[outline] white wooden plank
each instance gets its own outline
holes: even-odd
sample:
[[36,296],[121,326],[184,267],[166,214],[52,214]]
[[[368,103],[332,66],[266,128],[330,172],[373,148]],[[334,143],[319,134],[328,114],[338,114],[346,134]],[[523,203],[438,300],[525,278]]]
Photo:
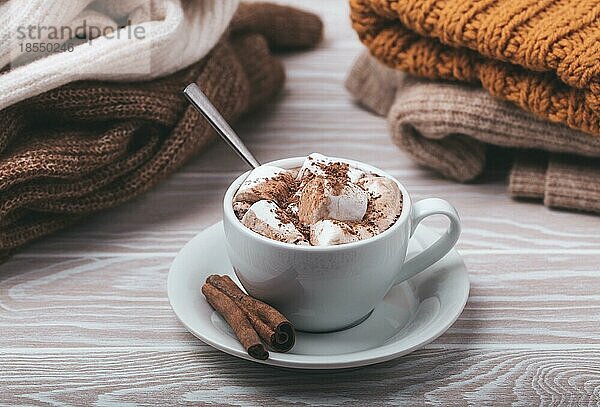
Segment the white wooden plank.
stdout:
[[30,354],[0,354],[0,379],[4,383],[2,400],[5,405],[25,404],[74,405],[190,405],[194,404],[227,406],[342,405],[458,405],[596,405],[600,396],[600,354],[594,350],[534,351],[525,350],[495,351],[470,351],[435,349],[423,350],[397,360],[356,370],[322,373],[311,373],[272,368],[226,356],[204,347],[174,352],[156,351],[134,351],[70,352]]
[[[113,347],[178,346],[197,342],[174,317],[166,297],[166,282],[170,258],[152,255],[127,257],[49,258],[29,258],[17,259],[7,265],[0,287],[0,348]],[[490,257],[481,255],[465,256],[466,263],[471,272],[471,293],[464,312],[446,334],[436,340],[435,344],[466,344],[474,346],[493,344],[498,348],[519,346],[576,345],[600,346],[600,274],[596,255],[525,255],[503,254]]]

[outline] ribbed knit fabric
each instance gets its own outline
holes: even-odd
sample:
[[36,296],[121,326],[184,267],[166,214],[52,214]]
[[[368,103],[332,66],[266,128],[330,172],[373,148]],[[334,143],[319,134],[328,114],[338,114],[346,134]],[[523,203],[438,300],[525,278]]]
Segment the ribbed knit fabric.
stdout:
[[511,148],[516,154],[509,176],[509,191],[512,196],[543,199],[548,206],[600,212],[600,139],[559,124],[540,119],[504,101],[491,97],[484,89],[455,82],[429,81],[413,77],[386,67],[365,52],[357,61],[347,79],[346,86],[361,103],[381,115],[387,117],[393,141],[416,161],[437,171],[445,176],[462,182],[471,181],[483,173],[490,153],[489,145]]
[[353,27],[374,56],[391,67],[432,79],[448,79],[479,83],[494,96],[513,102],[522,108],[555,122],[563,122],[572,128],[600,136],[600,3],[595,0],[568,1],[540,0],[350,0]]
[[[171,74],[196,62],[211,50],[225,31],[238,5],[238,0],[7,0],[0,5],[0,67],[9,70],[0,75],[0,110],[31,97],[77,80],[115,80],[119,81],[146,80]],[[119,27],[118,21],[130,21],[130,27],[122,28],[120,38],[102,36],[95,38],[91,45],[87,42],[75,46],[72,52],[49,53],[44,57],[22,64],[18,58],[34,56],[22,50],[19,39],[19,27],[69,27],[76,28],[85,21],[88,27]],[[46,36],[38,40],[35,30],[32,39],[27,36],[27,43],[53,43],[50,30],[46,29],[40,32]],[[132,33],[137,27],[144,30],[139,39],[127,34],[128,29]]]
[[[271,4],[253,4],[241,6],[232,24],[229,36],[221,40],[207,56],[190,67],[162,79],[132,83],[85,81],[73,83],[25,100],[0,112],[0,257],[34,239],[66,226],[91,213],[118,205],[148,190],[179,167],[190,157],[204,148],[215,137],[212,129],[188,103],[181,92],[189,82],[195,81],[229,122],[270,100],[283,85],[285,76],[282,64],[272,56],[265,35],[274,35],[276,26],[287,31],[278,38],[277,48],[298,49],[313,47],[321,37],[322,25],[318,17],[312,14]],[[260,23],[247,25],[255,17]],[[274,19],[264,19],[265,14]],[[237,21],[246,21],[242,26]]]

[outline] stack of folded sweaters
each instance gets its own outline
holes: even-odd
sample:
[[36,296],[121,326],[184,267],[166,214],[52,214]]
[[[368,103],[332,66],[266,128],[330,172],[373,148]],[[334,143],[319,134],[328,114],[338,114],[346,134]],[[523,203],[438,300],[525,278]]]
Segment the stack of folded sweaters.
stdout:
[[347,87],[360,102],[382,115],[387,115],[393,140],[416,161],[458,181],[467,182],[480,177],[492,155],[508,153],[510,160],[509,192],[512,196],[540,199],[548,206],[600,213],[600,3],[592,0],[569,2],[522,0],[350,0],[353,27],[369,51],[358,59],[347,80]]
[[[34,0],[24,3],[19,0],[10,0],[0,4],[0,15],[7,24],[1,25],[0,75],[0,259],[29,241],[64,227],[91,213],[118,205],[148,190],[205,147],[214,137],[210,126],[189,106],[181,92],[188,83],[196,82],[228,120],[234,120],[242,114],[267,102],[282,87],[285,77],[283,66],[271,54],[271,50],[312,48],[322,37],[322,23],[317,16],[292,8],[265,3],[238,4],[236,0]],[[84,21],[90,26],[120,30],[143,27],[144,38],[98,38],[72,39],[76,44],[69,50],[49,55],[27,55],[14,39],[20,27],[77,27]],[[46,29],[41,40],[50,43],[53,39]]]

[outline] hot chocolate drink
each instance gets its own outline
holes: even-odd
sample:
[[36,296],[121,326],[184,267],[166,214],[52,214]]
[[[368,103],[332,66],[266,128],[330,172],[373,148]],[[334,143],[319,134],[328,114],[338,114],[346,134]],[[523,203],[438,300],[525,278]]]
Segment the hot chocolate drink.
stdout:
[[389,178],[319,154],[313,153],[307,157],[300,169],[287,169],[266,165],[253,170],[234,196],[233,207],[237,217],[248,228],[266,237],[283,242],[299,245],[326,246],[348,243],[372,237],[388,229],[398,218],[402,210],[402,194],[396,182]]

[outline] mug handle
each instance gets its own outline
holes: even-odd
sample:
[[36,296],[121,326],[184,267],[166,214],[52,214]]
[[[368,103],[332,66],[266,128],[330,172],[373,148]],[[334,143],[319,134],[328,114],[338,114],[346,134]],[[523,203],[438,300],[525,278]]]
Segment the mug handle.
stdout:
[[405,262],[397,278],[395,285],[412,277],[438,261],[442,258],[453,248],[457,241],[461,232],[460,218],[455,208],[448,202],[439,198],[428,198],[417,202],[413,206],[411,215],[411,227],[410,236],[412,237],[419,223],[426,217],[439,214],[444,215],[450,219],[450,225],[446,232],[432,244],[421,252]]

